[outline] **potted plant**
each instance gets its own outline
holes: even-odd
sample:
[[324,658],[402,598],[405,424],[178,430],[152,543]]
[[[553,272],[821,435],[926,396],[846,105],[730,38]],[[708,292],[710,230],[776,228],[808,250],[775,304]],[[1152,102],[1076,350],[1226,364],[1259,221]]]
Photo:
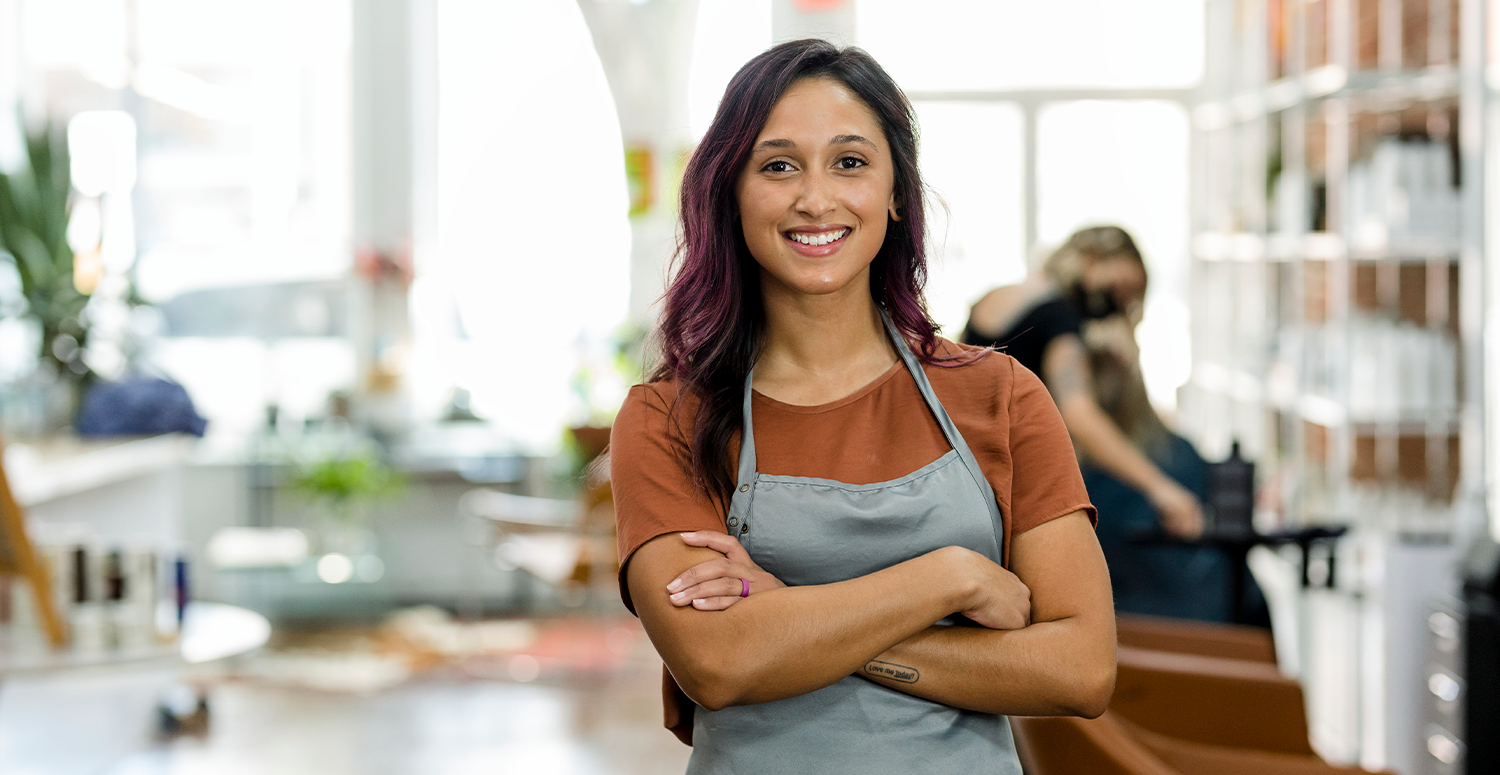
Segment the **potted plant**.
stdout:
[[49,129],[27,136],[25,164],[14,170],[0,174],[0,251],[12,262],[19,277],[26,306],[24,314],[33,318],[40,327],[40,376],[43,382],[61,380],[66,405],[61,418],[49,417],[46,425],[66,424],[76,406],[79,389],[93,376],[83,357],[88,343],[88,322],[84,310],[91,296],[75,284],[74,271],[75,255],[67,240],[71,188],[66,138]]
[[362,454],[324,458],[305,467],[291,478],[290,488],[314,504],[313,530],[318,551],[325,554],[334,553],[354,556],[371,553],[373,549],[373,539],[369,529],[368,505],[376,499],[393,495],[405,485],[401,476],[373,456]]

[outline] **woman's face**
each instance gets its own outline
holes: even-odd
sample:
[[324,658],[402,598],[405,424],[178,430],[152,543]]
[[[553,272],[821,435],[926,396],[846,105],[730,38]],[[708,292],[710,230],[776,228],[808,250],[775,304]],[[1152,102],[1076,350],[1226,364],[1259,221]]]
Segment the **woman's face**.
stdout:
[[1147,286],[1147,277],[1145,268],[1131,257],[1123,255],[1112,255],[1094,261],[1087,265],[1080,276],[1080,283],[1087,292],[1101,291],[1109,294],[1118,308],[1128,312],[1137,307],[1143,302]]
[[884,242],[888,218],[897,218],[893,161],[878,119],[867,105],[838,81],[828,78],[809,78],[794,82],[776,103],[758,137],[750,157],[737,182],[737,200],[745,241],[762,270],[762,290],[772,291],[772,284],[801,295],[823,295],[853,288],[868,293],[868,267]]

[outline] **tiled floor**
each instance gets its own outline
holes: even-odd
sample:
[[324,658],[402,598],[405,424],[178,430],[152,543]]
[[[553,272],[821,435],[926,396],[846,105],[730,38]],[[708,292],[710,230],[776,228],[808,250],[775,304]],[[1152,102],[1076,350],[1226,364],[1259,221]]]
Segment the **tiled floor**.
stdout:
[[[257,681],[236,680],[220,683],[211,690],[212,724],[208,736],[145,745],[112,753],[88,750],[110,741],[72,739],[85,727],[67,703],[81,699],[80,688],[28,686],[0,692],[0,772],[19,775],[387,775],[409,774],[650,775],[683,772],[689,751],[660,726],[660,662],[642,636],[630,640],[629,651],[606,670],[561,672],[545,670],[534,682],[472,678],[453,668],[423,672],[396,686],[366,694],[310,689]],[[90,702],[99,723],[113,717],[122,738],[139,725],[140,702],[121,699],[131,695],[124,685],[108,700]]]

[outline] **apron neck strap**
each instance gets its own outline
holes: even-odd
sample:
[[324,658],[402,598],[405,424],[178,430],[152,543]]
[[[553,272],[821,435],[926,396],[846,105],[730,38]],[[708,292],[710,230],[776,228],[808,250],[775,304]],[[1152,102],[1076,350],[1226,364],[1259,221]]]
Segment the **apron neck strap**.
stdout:
[[[903,334],[896,328],[885,308],[879,307],[881,318],[890,340],[913,378],[928,408],[936,420],[950,446],[957,452],[979,488],[983,492],[996,528],[997,541],[1003,545],[1001,517],[994,493],[971,450],[937,397],[920,362],[916,359]],[[752,388],[754,371],[753,366],[746,375],[743,391],[742,418],[742,441],[737,473],[736,494],[745,492],[754,485],[757,468],[752,413]]]
[[746,375],[743,391],[742,418],[742,441],[739,459],[736,488],[741,491],[747,486],[753,484],[756,472],[756,456],[754,438],[752,412],[752,387],[754,370],[753,366]]

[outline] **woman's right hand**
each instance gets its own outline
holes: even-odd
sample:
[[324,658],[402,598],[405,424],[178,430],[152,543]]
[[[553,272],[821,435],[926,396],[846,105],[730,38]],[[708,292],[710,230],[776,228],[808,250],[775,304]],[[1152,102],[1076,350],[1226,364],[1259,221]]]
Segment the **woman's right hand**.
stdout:
[[1163,530],[1176,538],[1187,540],[1197,539],[1204,531],[1204,518],[1202,508],[1196,496],[1173,481],[1167,480],[1146,495],[1158,513]]
[[1013,630],[1026,628],[1031,623],[1031,591],[1015,574],[982,555],[961,547],[951,546],[936,551],[947,554],[943,558],[944,564],[959,574],[959,582],[966,590],[959,613],[983,627],[1000,630]]

